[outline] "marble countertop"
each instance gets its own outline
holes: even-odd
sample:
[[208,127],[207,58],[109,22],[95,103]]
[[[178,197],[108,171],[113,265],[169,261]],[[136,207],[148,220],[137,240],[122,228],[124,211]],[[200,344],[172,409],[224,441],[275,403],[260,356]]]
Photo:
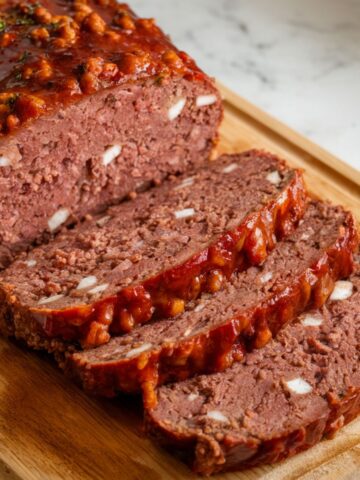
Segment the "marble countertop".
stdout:
[[204,70],[241,95],[350,164],[360,170],[360,0],[239,0],[132,0],[131,5],[141,16],[154,16],[162,28],[171,35],[177,46],[191,54]]

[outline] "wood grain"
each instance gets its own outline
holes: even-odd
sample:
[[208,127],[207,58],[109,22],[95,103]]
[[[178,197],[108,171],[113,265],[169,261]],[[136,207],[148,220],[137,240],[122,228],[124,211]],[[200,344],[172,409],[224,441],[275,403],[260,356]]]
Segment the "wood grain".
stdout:
[[[88,397],[66,379],[46,355],[28,351],[13,343],[0,338],[0,479],[15,480],[109,480],[154,480],[163,479],[180,480],[196,478],[183,464],[153,444],[143,436],[141,424],[141,407],[134,399],[122,397],[114,401],[96,400]],[[269,149],[288,160],[291,164],[305,169],[307,184],[314,195],[350,207],[360,221],[360,174],[226,89],[221,87],[225,100],[226,113],[221,134],[220,152],[241,151],[252,147]],[[350,424],[331,441],[325,441],[308,451],[281,464],[217,476],[223,480],[346,480],[360,479],[360,420]]]

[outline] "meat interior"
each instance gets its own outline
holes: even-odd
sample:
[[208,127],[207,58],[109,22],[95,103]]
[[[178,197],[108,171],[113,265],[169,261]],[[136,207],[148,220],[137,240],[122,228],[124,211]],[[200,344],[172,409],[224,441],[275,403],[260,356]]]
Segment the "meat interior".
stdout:
[[[149,181],[162,179],[168,174],[181,172],[194,165],[203,163],[211,151],[222,112],[219,98],[211,82],[191,82],[184,79],[169,78],[160,85],[154,79],[101,91],[29,124],[0,141],[0,155],[10,161],[10,166],[0,166],[0,219],[0,266],[6,264],[16,250],[21,250],[46,230],[55,231],[57,225],[72,221],[92,211],[99,211],[112,202],[120,200],[130,192],[143,188]],[[213,104],[197,107],[196,98],[209,95]],[[184,102],[182,110],[169,115],[180,100]]]
[[[110,295],[131,283],[138,283],[153,275],[183,262],[193,254],[199,252],[222,233],[240,224],[246,214],[260,207],[279,193],[292,177],[292,171],[271,156],[250,154],[241,156],[226,156],[204,168],[138,195],[136,199],[110,208],[104,215],[99,215],[77,227],[61,234],[49,244],[38,247],[11,265],[2,275],[2,281],[15,286],[14,291],[23,305],[34,306],[44,297],[59,295],[59,299],[46,304],[46,308],[58,308],[90,302],[103,296]],[[273,181],[274,171],[278,182]]]
[[134,348],[140,352],[160,349],[163,344],[189,339],[194,336],[204,333],[225,323],[235,315],[245,314],[258,306],[277,291],[281,291],[298,279],[302,273],[320,258],[326,248],[335,243],[339,235],[339,231],[345,219],[346,213],[340,208],[318,203],[311,203],[301,223],[295,232],[289,237],[278,243],[261,267],[253,267],[233,275],[231,282],[227,283],[223,290],[213,295],[203,295],[197,302],[189,305],[187,311],[173,320],[160,320],[144,325],[125,335],[112,338],[109,343],[96,349],[78,353],[73,357],[92,364],[111,363],[125,359]]
[[244,362],[235,364],[226,372],[199,377],[161,387],[158,396],[158,406],[149,413],[151,420],[169,432],[177,432],[184,437],[203,433],[221,441],[227,434],[240,443],[245,443],[252,437],[264,441],[287,435],[296,430],[328,416],[330,398],[341,398],[352,388],[360,388],[360,371],[358,367],[360,358],[360,271],[350,279],[353,290],[349,298],[330,302],[320,310],[305,312],[295,324],[290,325],[265,347],[248,354]]

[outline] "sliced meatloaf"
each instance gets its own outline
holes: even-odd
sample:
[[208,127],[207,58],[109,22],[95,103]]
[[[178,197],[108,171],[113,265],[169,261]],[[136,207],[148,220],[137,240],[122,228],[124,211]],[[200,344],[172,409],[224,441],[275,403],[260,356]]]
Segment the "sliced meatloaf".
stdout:
[[250,268],[234,275],[222,291],[208,298],[204,295],[201,299],[175,320],[165,320],[149,323],[124,336],[112,338],[109,343],[98,348],[73,354],[68,357],[66,371],[78,380],[88,392],[109,396],[115,395],[117,391],[136,392],[142,387],[146,406],[155,403],[153,388],[165,382],[184,379],[196,373],[220,371],[230,366],[233,362],[242,360],[246,350],[263,347],[282,326],[294,319],[307,306],[317,308],[323,304],[332,290],[335,280],[350,274],[352,269],[352,252],[357,242],[353,217],[340,208],[318,203],[311,203],[300,226],[290,237],[278,243],[262,266]]
[[56,340],[81,342],[83,347],[95,346],[108,341],[111,334],[119,334],[131,331],[135,325],[149,321],[152,317],[173,317],[183,312],[186,303],[195,298],[203,291],[215,292],[225,284],[235,269],[243,269],[262,262],[273,247],[277,239],[289,234],[305,212],[306,196],[301,173],[290,169],[274,156],[262,152],[252,151],[241,155],[225,156],[208,166],[194,171],[141,194],[135,199],[110,208],[104,216],[95,216],[73,229],[60,234],[50,243],[36,248],[12,264],[0,277],[0,322],[4,332],[24,339],[32,346],[51,349],[63,347]]
[[151,19],[139,19],[128,7],[113,0],[28,0],[6,0],[0,4],[0,48],[1,54],[0,93],[0,264],[6,264],[14,251],[22,248],[34,240],[42,231],[54,232],[63,224],[71,222],[91,211],[96,211],[136,190],[144,188],[151,180],[159,181],[167,175],[180,172],[207,159],[217,138],[217,131],[222,115],[221,99],[213,81],[206,76],[187,55],[177,49]]
[[360,267],[349,280],[337,282],[328,303],[319,310],[311,310],[300,316],[295,324],[290,325],[264,348],[248,354],[244,363],[234,365],[226,372],[199,377],[159,388],[157,407],[146,412],[147,432],[167,446],[171,445],[184,453],[196,472],[207,475],[224,470],[236,469],[278,461],[310,447],[324,438],[332,437],[337,430],[357,416],[360,411]]

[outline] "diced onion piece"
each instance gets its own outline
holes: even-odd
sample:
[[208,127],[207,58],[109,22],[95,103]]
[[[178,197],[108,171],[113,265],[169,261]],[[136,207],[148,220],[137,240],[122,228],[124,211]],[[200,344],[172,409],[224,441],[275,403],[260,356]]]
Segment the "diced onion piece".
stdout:
[[190,217],[194,215],[195,214],[195,210],[192,208],[186,208],[186,209],[175,211],[175,217],[178,219],[182,219]]
[[174,187],[174,190],[178,190],[192,185],[194,182],[194,177],[189,177],[185,179],[184,179],[181,183]]
[[306,381],[300,377],[287,381],[286,383],[289,389],[295,393],[300,394],[307,394],[311,392],[312,390],[312,386]]
[[173,105],[169,108],[168,113],[168,119],[171,121],[177,118],[181,113],[186,103],[186,99],[185,98],[181,98]]
[[38,305],[41,305],[49,303],[54,302],[60,299],[65,296],[62,294],[57,294],[52,296],[43,298],[38,301]]
[[271,280],[273,276],[273,274],[270,270],[269,272],[267,272],[260,277],[261,282],[264,283],[265,283]]
[[111,145],[113,146],[108,147],[103,154],[102,159],[103,165],[107,166],[108,165],[117,157],[119,156],[123,148],[119,145]]
[[144,343],[144,344],[134,349],[133,349],[126,353],[125,357],[128,358],[132,358],[137,356],[144,352],[145,352],[151,349],[152,348],[152,344],[150,343]]
[[352,296],[353,290],[353,286],[352,282],[348,281],[337,281],[335,284],[334,290],[330,296],[330,300],[333,301],[337,301],[344,300]]
[[277,170],[270,172],[266,177],[266,179],[271,183],[275,185],[277,185],[281,182],[281,178],[278,171]]
[[189,402],[190,400],[191,402],[195,400],[199,397],[199,395],[194,393],[190,393],[192,394],[189,394],[187,398]]
[[0,156],[0,167],[6,167],[11,165],[11,162],[9,158],[4,156]]
[[196,98],[196,106],[198,107],[202,107],[211,105],[215,103],[216,103],[217,99],[216,95],[212,94],[208,94],[210,95],[201,95]]
[[303,316],[301,321],[302,325],[312,327],[316,327],[320,326],[323,322],[323,320],[320,314],[314,314],[308,313]]
[[105,216],[96,221],[96,224],[101,227],[105,225],[111,218],[110,216]]
[[37,261],[33,259],[29,259],[31,260],[27,260],[23,262],[27,265],[25,266],[31,267],[35,266],[37,263]]
[[109,285],[110,284],[107,283],[99,285],[88,291],[88,293],[92,295],[95,294],[100,293],[106,290],[109,286]]
[[197,305],[194,309],[195,312],[199,312],[203,310],[205,308],[205,304],[200,303],[200,304]]
[[70,211],[66,208],[61,208],[56,212],[54,213],[52,217],[48,220],[48,225],[51,232],[54,231],[66,221],[70,215]]
[[229,420],[221,411],[217,410],[213,410],[208,412],[207,412],[206,416],[209,418],[220,422],[229,423]]
[[239,165],[235,163],[232,163],[227,166],[225,168],[224,166],[223,173],[230,173],[236,170],[239,166]]
[[97,279],[96,276],[90,275],[91,276],[84,277],[78,284],[76,288],[78,290],[88,288],[96,284],[97,283]]
[[190,327],[184,332],[183,336],[186,337],[190,335],[193,329],[194,328]]

